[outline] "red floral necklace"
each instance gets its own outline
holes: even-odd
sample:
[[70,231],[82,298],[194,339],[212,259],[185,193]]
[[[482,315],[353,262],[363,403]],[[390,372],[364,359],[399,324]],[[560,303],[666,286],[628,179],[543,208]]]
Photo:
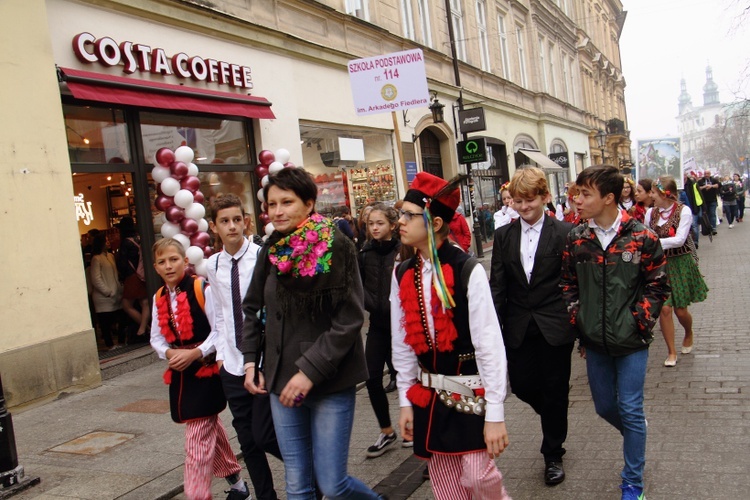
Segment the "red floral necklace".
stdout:
[[[402,279],[399,291],[399,296],[404,314],[402,321],[406,333],[405,341],[414,351],[418,355],[424,354],[435,347],[430,336],[427,319],[427,309],[424,302],[424,296],[422,286],[422,256],[416,255],[416,266],[406,271]],[[449,352],[453,350],[453,342],[457,339],[458,334],[453,321],[453,311],[442,307],[433,285],[432,289],[430,309],[432,312],[435,331],[435,338],[437,350],[441,352]],[[441,267],[448,293],[453,294],[454,290],[454,281],[453,268],[444,263]]]
[[157,318],[161,333],[170,344],[180,341],[184,343],[193,338],[193,320],[186,292],[182,291],[179,287],[175,287],[176,300],[177,304],[176,315],[172,310],[171,305],[170,294],[166,287],[162,287],[161,293],[156,302],[157,308]]

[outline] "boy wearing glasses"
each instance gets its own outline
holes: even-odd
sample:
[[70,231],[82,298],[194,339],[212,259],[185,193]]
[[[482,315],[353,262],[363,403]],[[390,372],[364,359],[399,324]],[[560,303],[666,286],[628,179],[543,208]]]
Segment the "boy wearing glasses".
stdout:
[[449,182],[422,171],[415,178],[405,197],[400,213],[399,228],[402,244],[414,247],[418,254],[399,265],[394,273],[391,286],[391,307],[393,364],[398,373],[397,383],[401,408],[399,423],[403,439],[413,439],[415,456],[428,460],[432,488],[436,500],[483,498],[508,499],[501,474],[493,461],[508,445],[503,403],[506,395],[506,366],[504,345],[486,274],[483,268],[460,249],[446,241],[449,231],[449,224],[460,201],[458,181]]

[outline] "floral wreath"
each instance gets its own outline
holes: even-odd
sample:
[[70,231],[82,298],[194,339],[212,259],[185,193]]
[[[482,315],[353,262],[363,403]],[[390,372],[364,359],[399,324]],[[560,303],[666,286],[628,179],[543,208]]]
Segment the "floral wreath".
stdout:
[[332,257],[333,229],[332,222],[319,214],[314,213],[296,230],[269,247],[269,260],[278,270],[279,275],[290,275],[294,277],[307,276],[313,276],[317,274],[330,272],[330,268]]
[[511,181],[507,181],[501,185],[500,188],[500,192],[509,188],[510,182]]
[[656,180],[655,185],[660,193],[666,196],[671,198],[672,194],[671,190],[665,190],[660,180]]

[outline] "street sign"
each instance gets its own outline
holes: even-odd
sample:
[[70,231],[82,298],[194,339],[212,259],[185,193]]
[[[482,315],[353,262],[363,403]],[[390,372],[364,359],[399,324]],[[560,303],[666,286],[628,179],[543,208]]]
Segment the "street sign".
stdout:
[[348,68],[356,115],[366,115],[419,107],[428,107],[429,97],[423,53],[421,49],[415,49],[349,61]]
[[458,157],[459,163],[464,164],[475,163],[487,161],[487,155],[486,140],[483,138],[469,140],[458,142],[457,148],[458,150]]

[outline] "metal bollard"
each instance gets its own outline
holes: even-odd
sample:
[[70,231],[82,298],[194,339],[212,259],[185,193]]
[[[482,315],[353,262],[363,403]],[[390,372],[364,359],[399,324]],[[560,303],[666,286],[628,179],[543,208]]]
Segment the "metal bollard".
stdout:
[[7,410],[2,383],[2,378],[0,374],[0,499],[6,498],[6,493],[12,494],[40,482],[40,478],[24,478],[24,468],[18,464],[18,458],[11,414]]

